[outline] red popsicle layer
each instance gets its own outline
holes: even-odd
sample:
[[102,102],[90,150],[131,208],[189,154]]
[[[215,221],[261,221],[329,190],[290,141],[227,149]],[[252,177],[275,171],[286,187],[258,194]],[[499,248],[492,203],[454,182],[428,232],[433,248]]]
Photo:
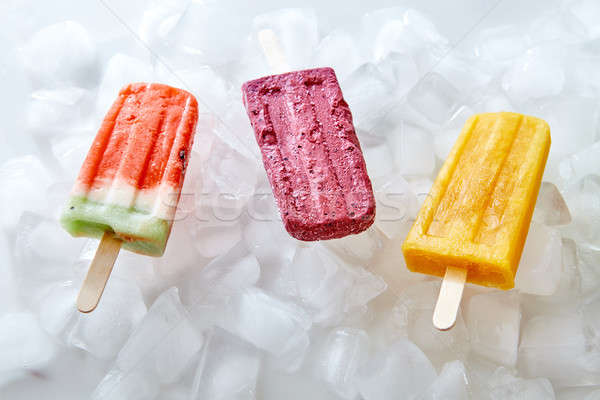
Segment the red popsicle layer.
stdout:
[[138,189],[150,189],[162,184],[168,184],[175,188],[180,188],[188,154],[192,142],[197,115],[197,104],[195,98],[185,91],[161,84],[134,83],[123,88],[105,118],[82,167],[77,183],[91,190],[102,187],[113,180],[118,179]]

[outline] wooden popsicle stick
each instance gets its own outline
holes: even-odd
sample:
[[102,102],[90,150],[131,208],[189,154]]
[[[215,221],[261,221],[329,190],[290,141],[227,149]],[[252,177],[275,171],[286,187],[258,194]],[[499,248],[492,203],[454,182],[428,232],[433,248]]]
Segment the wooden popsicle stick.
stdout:
[[116,238],[113,233],[105,232],[101,240],[81,288],[78,295],[77,302],[78,310],[83,313],[88,313],[94,310],[98,304],[110,275],[122,244],[121,240]]
[[433,315],[433,325],[439,330],[445,331],[453,327],[455,323],[467,275],[467,270],[459,268],[447,267]]
[[277,74],[289,71],[289,67],[277,36],[273,30],[269,29],[264,29],[258,32],[258,39],[268,63],[273,73]]

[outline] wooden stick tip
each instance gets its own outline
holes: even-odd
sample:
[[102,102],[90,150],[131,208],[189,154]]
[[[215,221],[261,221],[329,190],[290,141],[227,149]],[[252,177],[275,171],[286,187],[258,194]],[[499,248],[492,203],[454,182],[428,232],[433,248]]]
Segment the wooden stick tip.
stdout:
[[433,326],[439,330],[444,331],[451,329],[455,325],[458,312],[467,275],[467,271],[459,268],[448,267],[445,274],[433,315]]

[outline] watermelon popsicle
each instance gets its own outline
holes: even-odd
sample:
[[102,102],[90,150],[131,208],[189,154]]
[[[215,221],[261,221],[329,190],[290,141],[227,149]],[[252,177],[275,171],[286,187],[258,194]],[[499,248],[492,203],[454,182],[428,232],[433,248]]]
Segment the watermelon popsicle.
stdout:
[[[534,208],[550,146],[550,130],[546,122],[537,118],[514,113],[501,112],[475,115],[467,121],[457,141],[442,168],[403,245],[403,251],[408,269],[426,274],[445,277],[434,316],[434,324],[441,329],[449,329],[453,324],[465,281],[506,290],[512,288]],[[448,295],[459,302],[445,309],[444,299]]]
[[[260,149],[267,174],[286,229],[295,238],[306,241],[337,238],[364,231],[373,223],[375,212],[375,201],[359,142],[354,129],[350,110],[344,99],[334,71],[330,68],[318,68],[269,76],[243,83],[242,90],[244,103]],[[277,53],[269,56],[272,66],[279,58]],[[274,38],[270,38],[272,46]]]
[[132,83],[123,88],[105,117],[81,169],[61,218],[62,225],[72,236],[102,237],[113,242],[112,248],[118,252],[120,247],[143,255],[158,256],[163,254],[171,228],[192,146],[198,115],[197,100],[188,92],[161,84],[149,83]]

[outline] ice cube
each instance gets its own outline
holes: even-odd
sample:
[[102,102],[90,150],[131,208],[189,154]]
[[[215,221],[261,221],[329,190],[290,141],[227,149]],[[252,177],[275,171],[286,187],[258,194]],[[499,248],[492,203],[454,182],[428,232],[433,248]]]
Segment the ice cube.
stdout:
[[221,111],[217,108],[211,106],[212,112],[219,112],[220,119],[216,120],[212,129],[215,134],[220,140],[245,157],[254,160],[261,160],[260,149],[256,144],[255,134],[249,121],[247,113],[242,101],[241,97],[238,98],[236,89],[234,99],[231,99],[232,88],[226,92],[226,103],[222,105],[225,108]]
[[160,400],[189,400],[190,394],[190,390],[188,385],[183,385],[179,385],[171,386],[167,389],[163,389],[160,394]]
[[153,264],[153,258],[147,257],[131,252],[122,252],[117,259],[114,266],[111,275],[138,287],[142,294],[144,302],[151,304],[157,296],[169,286],[163,279],[161,275],[157,274]]
[[538,196],[535,209],[533,216],[533,220],[549,226],[570,224],[571,220],[571,215],[564,199],[556,186],[550,182],[542,182]]
[[563,271],[557,291],[549,300],[552,300],[565,303],[565,304],[570,300],[572,301],[577,299],[577,295],[580,291],[581,287],[580,278],[577,266],[578,262],[577,257],[577,246],[571,239],[562,239],[562,251],[561,258],[563,266]]
[[60,89],[46,90],[47,89],[35,91],[31,95],[31,99],[28,105],[26,119],[26,128],[28,132],[36,136],[45,138],[61,136],[69,132],[78,133],[82,130],[87,129],[87,125],[89,121],[88,117],[93,110],[90,92],[84,89],[76,87],[69,87]]
[[437,375],[433,366],[422,351],[413,343],[405,339],[400,339],[387,348],[374,355],[360,370],[358,385],[360,393],[365,400],[379,400],[396,399],[399,394],[407,398],[411,398],[422,392],[434,382]]
[[367,355],[368,345],[368,337],[365,331],[359,329],[342,327],[332,330],[328,335],[318,358],[318,366],[315,372],[316,376],[328,383],[334,392],[344,399],[354,399],[358,394],[356,383],[356,374],[358,369],[365,360]]
[[223,222],[217,225],[213,225],[209,223],[200,222],[193,224],[188,224],[192,238],[192,242],[201,256],[208,258],[213,258],[225,254],[242,239],[242,229],[239,223],[229,223]]
[[261,359],[256,348],[228,333],[217,328],[211,333],[203,350],[201,360],[197,369],[190,399],[194,400],[211,399],[255,399],[256,383]]
[[[280,218],[279,212],[277,205],[273,196],[271,187],[265,174],[259,178],[255,192],[247,204],[247,212],[251,222],[269,222],[271,223],[275,221],[279,222]],[[286,232],[282,229],[282,233]]]
[[34,370],[45,367],[52,360],[56,353],[56,347],[50,338],[40,326],[39,322],[35,315],[28,313],[9,313],[0,317],[0,374],[4,375],[22,370]]
[[69,186],[74,181],[83,162],[93,140],[93,135],[70,135],[63,138],[59,138],[52,143],[52,154],[59,164],[63,174],[69,181]]
[[[596,133],[600,116],[600,106],[593,96],[583,95],[564,95],[544,102],[534,114],[544,119],[551,126],[552,144],[549,157],[550,162],[557,161],[568,155],[582,151],[580,158],[572,165],[575,167],[573,179],[577,176],[583,176],[585,170],[590,171],[589,157],[598,152],[598,146],[592,147],[593,143],[597,140]],[[572,134],[577,131],[577,135]],[[590,149],[588,153],[584,151]],[[567,174],[566,178],[571,177]]]
[[[10,134],[16,132],[21,132],[25,122],[25,106],[32,89],[17,48],[22,42],[22,35],[14,41],[8,38],[16,31],[8,27],[6,22],[1,29],[0,36],[5,44],[2,67],[0,67],[0,79],[3,83],[3,94],[0,98],[0,105],[5,116],[10,114],[10,118],[5,118],[5,122],[0,130],[0,134],[3,138],[3,145],[0,151],[0,159],[4,161],[9,158],[25,152],[37,147],[31,135],[19,134]],[[4,9],[1,14],[7,16],[6,20],[12,19]],[[18,21],[23,18],[14,18],[14,22],[22,26]],[[24,11],[24,7],[16,9]]]
[[260,276],[260,267],[256,257],[248,252],[244,246],[238,245],[229,252],[215,259],[203,268],[193,268],[183,275],[178,285],[181,291],[182,302],[191,312],[197,305],[218,304],[226,297],[230,296],[244,288],[252,286],[257,282]]
[[428,195],[433,185],[433,180],[426,178],[421,178],[411,179],[409,178],[408,182],[411,187],[414,194],[416,195],[418,208],[422,207],[423,202]]
[[456,137],[459,135],[465,123],[475,112],[470,106],[466,105],[462,105],[455,111],[449,120],[445,123],[440,132],[451,130],[455,131]]
[[[297,356],[294,361],[301,360],[308,341],[307,331],[311,325],[311,320],[309,316],[304,310],[292,303],[282,301],[277,299],[257,288],[247,288],[229,300],[225,309],[220,317],[218,323],[221,327],[251,343],[277,358],[284,358],[291,353]],[[294,362],[291,368],[300,366]],[[302,349],[299,353],[298,348]]]
[[[600,390],[595,390],[585,396],[584,400],[599,400],[600,398]],[[562,397],[561,398],[562,400]]]
[[285,295],[299,298],[303,305],[314,313],[314,322],[323,322],[334,314],[341,313],[342,304],[345,292],[352,283],[350,277],[344,273],[341,260],[331,252],[319,245],[312,246],[302,246],[297,249],[292,262],[280,279],[288,279],[289,281],[286,285],[280,284],[283,288],[289,287],[289,291]]
[[600,371],[600,364],[597,358],[600,354],[600,297],[596,295],[591,295],[583,300],[583,304],[581,306],[581,311],[583,316],[584,328],[588,344],[587,349],[590,353],[587,358],[589,362],[586,366],[590,372],[596,372]]
[[597,22],[600,17],[600,5],[596,1],[590,0],[580,0],[570,4],[570,11],[578,18],[585,28],[587,36],[592,39],[600,37],[600,26],[599,28]]
[[98,358],[111,359],[116,355],[127,340],[133,330],[146,314],[146,308],[139,288],[132,282],[113,277],[108,283],[103,294],[100,306],[91,314],[79,314],[77,321],[70,336],[70,343],[89,352]]
[[89,86],[96,82],[98,70],[97,65],[96,47],[85,27],[74,21],[63,21],[44,28],[34,34],[22,50],[23,60],[24,65],[35,86],[53,87],[66,85]]
[[[167,30],[164,41],[166,46],[172,51],[168,56],[169,61],[175,57],[175,65],[210,64],[222,65],[238,59],[244,37],[249,27],[249,21],[241,16],[238,9],[224,3],[200,2],[186,2],[185,11],[181,17],[177,18],[178,12],[172,13],[170,18],[178,21],[171,23],[165,21]],[[214,38],[219,38],[218,43]]]
[[428,73],[407,95],[408,104],[415,110],[424,116],[431,122],[438,124],[442,124],[448,121],[451,117],[458,109],[462,102],[462,97],[459,91],[454,87],[443,77],[436,73]]
[[498,368],[498,364],[479,357],[471,353],[468,359],[465,363],[465,367],[468,373],[469,384],[468,388],[470,394],[470,398],[477,399],[482,399],[489,400],[490,384],[493,374]]
[[155,2],[150,3],[149,7],[144,10],[138,30],[139,38],[149,47],[162,54],[166,50],[162,47],[168,46],[167,39],[168,35],[172,32],[184,13],[189,2],[187,1],[173,1],[165,3]]
[[392,174],[394,163],[392,153],[389,146],[383,144],[375,146],[368,146],[363,149],[363,153],[367,167],[368,173],[370,177],[375,178]]
[[[235,199],[243,199],[244,201],[236,203],[238,208],[242,207],[248,200],[247,197],[251,196],[254,192],[257,181],[258,174],[257,163],[231,148],[217,139],[213,145],[213,149],[204,167],[205,176],[204,193],[217,194],[217,205],[219,200],[225,196]],[[214,212],[219,210],[211,210]]]
[[344,314],[350,314],[366,304],[385,290],[387,286],[381,278],[359,267],[348,267],[342,260],[329,250],[320,245],[299,247],[293,261],[281,279],[289,281],[279,285],[284,289],[288,288],[286,295],[293,298],[297,298],[312,314],[314,322],[323,325],[329,325],[337,323],[343,318]]
[[254,18],[253,25],[254,32],[256,33],[264,29],[271,29],[275,34],[279,41],[286,61],[291,69],[302,69],[312,67],[311,62],[314,52],[318,45],[318,38],[317,17],[313,9],[288,8],[290,9],[283,9],[260,15]]
[[[260,260],[262,268],[267,268],[272,265],[289,263],[293,257],[296,247],[297,241],[292,238],[285,230],[280,220],[279,213],[271,217],[267,217],[263,220],[252,220],[246,227],[244,231],[244,239],[252,253]],[[255,216],[260,214],[255,210]],[[272,194],[269,200],[272,203]],[[277,243],[277,246],[272,246],[273,243]],[[252,206],[257,208],[260,206]]]
[[391,85],[395,88],[395,92],[397,96],[402,96],[416,84],[420,76],[417,65],[411,55],[397,52],[391,52],[377,64],[378,67],[382,74]]
[[600,157],[600,140],[592,145],[562,160],[559,165],[559,172],[562,183],[564,185],[578,181],[588,175],[598,173],[598,157]]
[[519,56],[527,50],[527,37],[514,25],[505,25],[482,30],[474,48],[474,53],[476,57],[480,57],[488,65],[494,65],[491,63],[507,63]]
[[529,378],[548,377],[557,387],[599,384],[598,371],[590,370],[586,364],[586,336],[584,330],[584,322],[580,314],[573,310],[571,312],[554,315],[543,315],[535,316],[524,324],[519,351],[519,371],[522,376]]
[[374,181],[375,195],[377,202],[376,207],[377,211],[375,224],[380,231],[386,236],[391,239],[397,237],[405,231],[405,225],[408,224],[417,212],[417,200],[408,183],[401,175],[392,175],[391,176],[383,177],[378,180]]
[[[569,312],[574,309],[579,301],[580,295],[583,291],[580,275],[581,266],[578,266],[577,253],[577,245],[570,239],[563,239],[560,246],[562,251],[561,253],[562,270],[559,280],[558,286],[554,294],[550,296],[544,296],[521,294],[521,303],[523,307],[523,315],[534,316],[543,314],[562,313]],[[591,279],[593,277],[587,276],[584,285],[591,288],[596,286],[595,278]]]
[[429,282],[415,283],[400,292],[398,300],[393,308],[391,315],[391,331],[389,335],[391,338],[406,337],[417,345],[427,356],[434,365],[439,368],[445,363],[453,360],[460,359],[464,360],[469,349],[469,337],[462,314],[459,309],[455,326],[449,331],[440,331],[434,328],[431,322],[436,300],[439,293],[440,282]]
[[57,283],[50,288],[40,305],[39,318],[41,327],[50,335],[58,339],[63,343],[67,343],[70,334],[78,318],[78,313],[76,303],[78,289],[70,282]]
[[61,348],[60,352],[54,357],[49,365],[44,368],[28,370],[21,369],[20,378],[9,383],[5,384],[7,376],[0,373],[0,393],[3,399],[36,398],[43,398],[50,396],[63,399],[73,398],[84,398],[89,399],[94,388],[106,373],[107,364],[99,361],[86,353],[72,348]]
[[14,228],[17,224],[22,213],[27,210],[28,211],[44,213],[46,204],[39,196],[40,192],[46,189],[52,183],[52,177],[47,168],[43,166],[39,159],[30,155],[9,159],[0,166],[0,186],[3,188],[0,194],[0,219],[4,227],[10,229]]
[[571,52],[570,55],[572,62],[578,66],[575,69],[570,71],[571,84],[575,87],[578,92],[590,95],[589,89],[593,88],[598,91],[600,83],[598,80],[600,73],[597,68],[598,62],[598,41],[596,40],[591,42],[587,46],[583,45],[580,49],[584,51]]
[[373,53],[374,58],[378,61],[384,58],[392,51],[413,53],[421,58],[419,65],[421,70],[427,70],[445,51],[447,47],[447,39],[440,34],[433,23],[423,14],[418,11],[401,7],[394,7],[374,11],[365,15],[362,21],[365,43]]
[[232,262],[232,256],[236,253],[232,251],[227,256],[213,262],[206,266],[203,272],[207,283],[210,282],[213,290],[218,290],[224,294],[231,294],[245,288],[256,284],[260,276],[260,267],[258,261],[254,255],[249,254]]
[[[383,278],[389,287],[388,291],[382,295],[381,301],[389,300],[383,304],[387,304],[386,310],[390,310],[396,298],[390,299],[391,295],[407,287],[428,279],[427,275],[410,272],[407,268],[402,251],[401,244],[402,238],[406,237],[412,225],[411,221],[402,224],[402,230],[396,239],[386,241],[383,247],[378,251],[378,255],[369,266],[369,270]],[[379,299],[372,305],[378,309],[377,303],[380,303]]]
[[433,140],[430,133],[418,127],[409,124],[403,123],[388,136],[388,141],[392,150],[397,171],[403,175],[431,175],[435,166],[435,159],[433,145]]
[[543,378],[535,379],[523,379],[510,375],[504,368],[500,367],[494,373],[491,379],[489,393],[491,400],[501,400],[510,399],[519,400],[523,399],[542,400],[547,400],[556,399],[552,385],[548,380]]
[[70,191],[72,187],[72,180],[67,181],[58,181],[54,183],[49,186],[45,193],[47,200],[47,216],[55,220],[59,220],[60,216],[70,194]]
[[424,393],[415,398],[418,400],[437,400],[441,399],[450,400],[466,400],[470,398],[469,378],[464,364],[460,361],[456,360],[445,364],[436,380],[433,383]]
[[157,397],[159,392],[159,385],[158,381],[140,371],[122,371],[117,368],[112,368],[95,389],[91,396],[91,400],[151,400]]
[[[294,256],[297,247],[300,242],[290,236],[285,230],[277,210],[277,215],[272,218],[262,218],[259,220],[251,220],[246,227],[244,234],[245,240],[251,252],[257,256],[261,266],[261,276],[258,285],[259,286],[273,293],[283,294],[284,298],[289,293],[294,290],[291,286],[291,279],[289,276],[289,266]],[[272,243],[278,243],[278,246],[273,246]]]
[[265,71],[272,71],[264,52],[264,51],[257,37],[250,35],[242,41],[243,45],[241,51],[237,57],[240,63],[233,65],[227,76],[235,86],[239,88],[245,81],[256,79],[257,77],[264,76]]
[[572,223],[566,226],[563,232],[567,236],[577,240],[580,245],[595,247],[600,246],[600,233],[597,228],[600,222],[600,176],[596,175],[589,175],[573,185],[572,185],[564,192],[565,198],[573,219]]
[[344,302],[345,304],[343,311],[347,314],[351,314],[355,312],[359,313],[366,308],[367,304],[378,296],[386,291],[387,287],[387,283],[380,277],[363,268],[353,268],[349,270],[353,280],[353,284],[346,293]]
[[561,42],[567,44],[574,44],[582,41],[585,37],[585,28],[577,18],[571,13],[567,13],[559,8],[557,9],[551,9],[532,21],[529,27],[528,35],[532,43],[557,42]]
[[513,292],[495,292],[481,294],[471,297],[466,315],[466,321],[469,332],[471,347],[474,353],[495,362],[509,366],[514,366],[517,360],[517,354],[519,339],[519,329],[521,316],[518,296]]
[[595,293],[596,289],[600,283],[600,272],[597,267],[600,260],[600,251],[595,246],[591,246],[581,243],[580,243],[574,247],[576,247],[576,260],[577,270],[580,277],[581,292],[585,294]]
[[73,240],[61,227],[57,221],[43,217],[37,214],[27,212],[22,215],[19,221],[19,228],[15,252],[18,259],[24,263],[30,263],[34,262],[43,263],[61,262],[67,264],[78,256],[82,246],[81,241]]
[[328,240],[325,245],[337,253],[343,258],[354,264],[366,265],[373,258],[382,245],[380,234],[376,231],[374,227],[372,227],[358,234],[351,235],[338,239]]
[[261,368],[257,390],[257,399],[266,400],[280,400],[285,398],[287,400],[304,400],[308,399],[315,400],[340,400],[339,396],[333,393],[325,383],[311,376],[311,374],[302,372],[293,374],[282,372],[279,368],[275,368],[271,363],[265,362]]
[[534,222],[530,227],[521,258],[515,279],[515,286],[520,292],[546,296],[551,295],[557,290],[563,269],[562,260],[562,243],[561,236],[559,231]]
[[11,258],[11,250],[8,244],[8,238],[4,235],[0,237],[0,256],[5,261],[0,264],[0,275],[4,277],[0,282],[0,315],[3,315],[8,312],[18,311],[19,307],[17,296],[16,285],[13,272],[14,268]]
[[562,91],[565,83],[565,73],[556,52],[561,50],[550,50],[544,47],[535,47],[526,51],[523,55],[516,59],[512,65],[504,74],[502,80],[502,86],[511,100],[517,103],[522,103],[529,99],[533,99],[557,95]]
[[488,85],[493,76],[490,72],[482,69],[478,64],[474,63],[472,59],[451,52],[440,61],[435,67],[435,72],[446,78],[454,87],[459,88],[464,92],[468,93],[480,91]]
[[97,114],[101,117],[105,114],[123,86],[132,82],[152,82],[154,74],[150,64],[139,59],[124,54],[118,53],[111,57],[105,69],[100,86],[99,85],[96,107]]
[[84,243],[83,241],[73,239],[61,228],[57,221],[26,211],[19,220],[19,228],[17,232],[14,250],[15,267],[14,272],[15,283],[19,286],[18,294],[27,304],[36,307],[50,285],[60,281],[67,281],[75,279],[78,275],[72,261],[77,259]]
[[484,94],[479,100],[475,102],[474,110],[478,112],[500,112],[504,111],[511,112],[515,112],[517,111],[515,107],[501,89],[493,89]]
[[341,30],[335,30],[322,39],[317,48],[314,60],[315,66],[326,67],[332,67],[335,71],[338,80],[343,80],[348,76],[365,61],[361,55],[357,46],[357,41],[351,34]]
[[209,260],[204,260],[193,245],[191,235],[187,226],[189,220],[195,217],[189,216],[181,220],[174,222],[168,242],[163,256],[154,260],[154,269],[157,275],[163,280],[167,282],[173,283],[179,280],[182,274],[193,268],[200,268]]
[[275,368],[290,373],[296,372],[303,366],[305,357],[310,345],[310,338],[306,335],[302,335],[298,337],[298,341],[289,346],[290,350],[279,356],[270,356],[269,358]]
[[[225,119],[232,101],[230,94],[231,87],[215,69],[208,65],[200,65],[190,68],[189,64],[175,67],[172,63],[179,61],[169,59],[169,67],[162,63],[158,63],[154,69],[155,77],[155,81],[176,87],[181,87],[193,94],[198,101],[199,118],[198,119],[198,127],[206,129],[207,134],[209,130],[216,133],[215,127],[219,120],[217,116]],[[200,147],[210,150],[210,140],[199,142],[195,142],[193,148],[197,151],[201,151]],[[204,100],[208,96],[211,100],[208,105]],[[209,139],[210,135],[203,135],[203,138]]]
[[178,290],[174,288],[170,288],[158,297],[147,313],[137,326],[117,356],[116,367],[126,373],[142,367],[162,383],[171,383],[176,381],[194,356],[202,348],[203,339],[196,331],[179,299]]
[[352,112],[353,120],[356,127],[367,132],[372,131],[384,115],[386,107],[392,100],[392,94],[389,84],[377,66],[368,62],[357,69],[347,78],[340,83],[346,100]]
[[450,152],[460,133],[460,131],[455,129],[451,129],[449,130],[445,130],[435,135],[433,139],[433,146],[435,155],[439,160],[445,160],[448,156]]

